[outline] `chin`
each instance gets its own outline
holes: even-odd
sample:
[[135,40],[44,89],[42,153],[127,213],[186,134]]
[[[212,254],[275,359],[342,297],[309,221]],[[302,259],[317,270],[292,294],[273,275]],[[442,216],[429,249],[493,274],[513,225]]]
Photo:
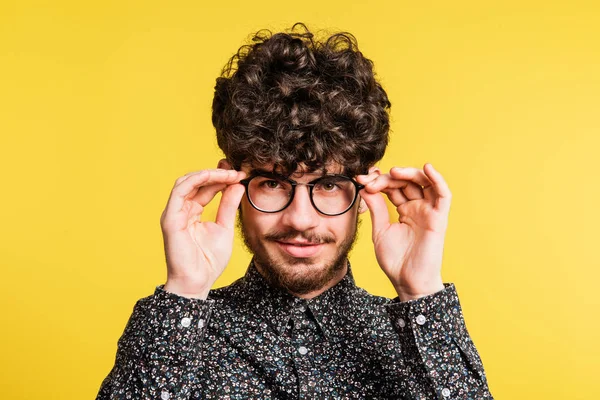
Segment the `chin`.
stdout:
[[263,275],[272,285],[296,294],[304,294],[321,289],[339,274],[346,264],[346,258],[339,260],[330,260],[324,263],[322,257],[308,258],[297,258],[286,256],[274,258],[270,257],[263,258],[259,255],[255,254],[255,262],[258,268],[262,271]]

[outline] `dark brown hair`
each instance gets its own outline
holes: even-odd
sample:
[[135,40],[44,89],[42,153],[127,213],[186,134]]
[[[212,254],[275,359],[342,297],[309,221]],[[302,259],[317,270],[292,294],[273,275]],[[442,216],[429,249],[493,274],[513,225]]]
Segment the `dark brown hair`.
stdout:
[[329,162],[342,164],[345,173],[351,176],[362,173],[382,158],[388,142],[390,102],[385,91],[375,78],[372,61],[364,57],[358,49],[356,38],[348,32],[337,33],[318,41],[303,23],[296,23],[289,31],[273,34],[267,30],[258,31],[252,38],[254,43],[242,46],[224,67],[216,83],[212,109],[212,122],[216,129],[218,144],[231,164],[238,170],[244,162],[254,166],[274,163],[274,170],[287,175],[293,173],[302,164],[309,171],[323,170]]

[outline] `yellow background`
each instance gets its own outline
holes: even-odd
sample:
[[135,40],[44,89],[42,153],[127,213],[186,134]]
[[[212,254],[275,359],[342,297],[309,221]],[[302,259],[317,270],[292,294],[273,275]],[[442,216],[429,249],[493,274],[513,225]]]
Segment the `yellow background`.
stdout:
[[[149,294],[166,278],[159,218],[176,178],[188,172],[215,166],[220,157],[209,116],[215,80],[225,62],[251,33],[261,28],[281,29],[303,20],[311,29],[328,28],[354,32],[365,55],[375,62],[376,70],[392,101],[392,142],[382,165],[421,166],[430,161],[445,177],[454,195],[443,265],[444,281],[456,283],[468,327],[486,368],[492,393],[498,399],[596,399],[599,395],[599,247],[600,7],[597,2],[549,1],[226,1],[194,2],[119,1],[91,2],[3,1],[0,7],[1,250],[2,284],[0,296],[2,315],[1,398],[6,399],[92,399],[113,364],[117,343],[136,300]],[[360,241],[351,257],[357,282],[377,295],[395,295],[375,261],[369,238],[369,216],[365,214]],[[234,258],[216,286],[226,285],[243,274],[249,257],[237,239]]]

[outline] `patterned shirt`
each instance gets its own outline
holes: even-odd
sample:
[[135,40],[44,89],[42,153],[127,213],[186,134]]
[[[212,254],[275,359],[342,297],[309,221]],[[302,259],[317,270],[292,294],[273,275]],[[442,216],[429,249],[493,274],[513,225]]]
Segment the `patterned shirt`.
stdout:
[[356,286],[350,269],[341,281],[315,298],[305,300],[270,286],[251,262],[245,275],[227,287],[211,290],[207,300],[186,298],[165,291],[162,285],[156,287],[154,294],[138,301],[119,341],[115,365],[102,383],[96,400],[121,399],[331,399],[492,399],[481,360],[467,330],[454,284],[445,282],[443,290],[418,299],[402,301],[372,295]]

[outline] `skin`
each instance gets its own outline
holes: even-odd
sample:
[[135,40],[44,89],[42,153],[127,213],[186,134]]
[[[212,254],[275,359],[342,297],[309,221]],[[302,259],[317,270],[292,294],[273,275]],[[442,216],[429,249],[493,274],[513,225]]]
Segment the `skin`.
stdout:
[[[373,225],[372,234],[376,257],[380,266],[395,287],[401,301],[416,299],[444,289],[441,272],[444,239],[447,228],[451,199],[451,193],[441,174],[427,162],[422,169],[393,167],[388,174],[380,174],[375,170],[367,176],[358,176],[357,181],[367,186],[360,194],[369,208]],[[397,214],[395,222],[390,222],[390,216],[384,200],[380,193],[384,193],[396,208]]]
[[[347,256],[356,236],[358,212],[360,201],[356,201],[352,208],[344,214],[336,216],[327,216],[319,213],[311,204],[308,186],[298,185],[292,203],[282,211],[275,213],[266,213],[256,210],[244,196],[241,203],[241,219],[242,232],[247,246],[254,256],[254,262],[259,272],[273,285],[281,288],[299,297],[310,298],[317,296],[341,280],[347,272]],[[298,171],[290,177],[300,183],[307,183],[321,176],[321,173],[302,173]],[[342,167],[329,167],[328,173],[341,173]],[[251,170],[248,165],[241,168],[248,174]]]
[[[238,206],[242,205],[244,223],[260,231],[259,239],[274,229],[292,229],[299,232],[309,231],[332,238],[335,243],[326,243],[320,251],[319,256],[299,264],[318,274],[330,267],[335,253],[334,246],[343,242],[356,223],[356,209],[340,216],[329,217],[318,214],[311,205],[306,190],[299,190],[291,205],[280,213],[266,214],[253,209],[244,197],[244,187],[238,182],[246,176],[248,170],[234,171],[225,160],[221,160],[217,169],[191,172],[177,179],[161,218],[161,224],[167,264],[167,279],[165,290],[185,297],[206,299],[210,289],[225,268],[231,256],[235,227],[235,218]],[[419,298],[444,289],[441,274],[443,247],[450,206],[451,194],[442,176],[429,164],[425,164],[423,169],[393,167],[389,173],[382,174],[378,168],[372,167],[367,175],[358,175],[355,180],[367,186],[360,192],[363,211],[368,207],[372,221],[372,238],[378,263],[390,280],[402,301]],[[288,255],[276,244],[263,239],[254,244],[264,244],[262,251],[281,262],[281,268],[295,268]],[[296,295],[306,298],[315,297],[341,280],[347,271],[345,265],[318,289]],[[202,211],[219,191],[222,195],[215,221],[202,221]],[[383,194],[395,205],[397,213],[392,223]]]

